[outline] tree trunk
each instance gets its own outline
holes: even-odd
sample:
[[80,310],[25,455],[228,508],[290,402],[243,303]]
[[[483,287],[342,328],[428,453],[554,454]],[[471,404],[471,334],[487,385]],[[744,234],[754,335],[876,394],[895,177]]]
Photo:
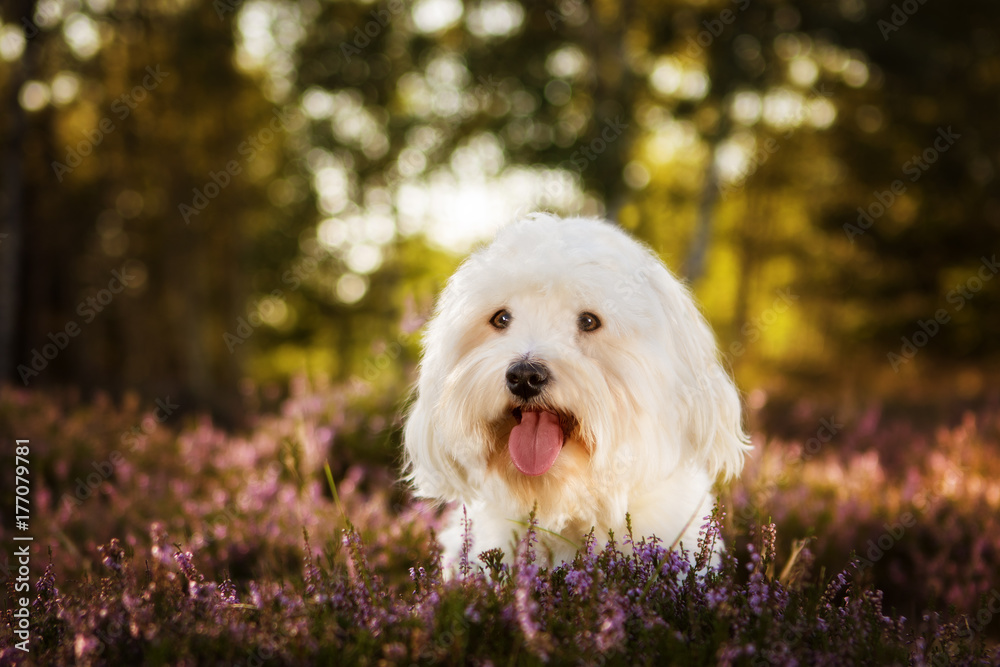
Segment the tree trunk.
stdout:
[[717,143],[713,143],[708,156],[699,204],[694,233],[683,273],[689,283],[693,283],[701,277],[705,270],[705,259],[710,241],[712,222],[719,189],[718,172],[716,165],[715,152]]
[[[8,118],[7,134],[0,163],[0,381],[12,380],[14,376],[18,314],[18,285],[20,281],[20,257],[25,211],[23,191],[24,186],[22,157],[27,116],[19,101],[19,93],[33,66],[36,47],[32,39],[28,39],[21,61],[13,64],[6,94],[3,99],[4,115]],[[32,21],[35,13],[35,0],[15,0],[12,14],[9,18],[25,17]]]

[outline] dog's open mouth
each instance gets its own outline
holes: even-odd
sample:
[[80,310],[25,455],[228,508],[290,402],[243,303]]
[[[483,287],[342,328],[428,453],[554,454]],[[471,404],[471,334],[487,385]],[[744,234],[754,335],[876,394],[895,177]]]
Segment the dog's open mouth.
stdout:
[[557,413],[540,409],[530,409],[514,408],[513,415],[517,423],[510,432],[508,443],[509,454],[516,468],[525,475],[534,476],[542,475],[552,467],[562,448],[565,436],[561,418]]

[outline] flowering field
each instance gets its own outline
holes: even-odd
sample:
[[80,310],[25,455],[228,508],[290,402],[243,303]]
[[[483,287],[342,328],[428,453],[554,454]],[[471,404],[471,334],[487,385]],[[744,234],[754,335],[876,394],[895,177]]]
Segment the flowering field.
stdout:
[[3,493],[0,566],[4,620],[0,627],[0,665],[21,659],[26,664],[638,664],[1000,664],[1000,411],[980,409],[927,425],[872,409],[851,419],[794,405],[779,427],[755,412],[754,453],[741,480],[727,489],[696,550],[702,562],[715,540],[724,539],[730,552],[717,569],[701,570],[659,544],[622,534],[604,551],[590,537],[572,565],[541,569],[529,535],[513,568],[500,564],[496,554],[470,554],[462,577],[443,582],[432,537],[441,515],[394,484],[397,452],[389,425],[342,388],[296,382],[278,410],[261,410],[247,435],[229,434],[202,418],[170,413],[169,401],[144,409],[132,398],[120,403],[0,389],[0,434],[31,440],[33,604],[31,653],[14,649],[13,580],[10,558],[12,493]]

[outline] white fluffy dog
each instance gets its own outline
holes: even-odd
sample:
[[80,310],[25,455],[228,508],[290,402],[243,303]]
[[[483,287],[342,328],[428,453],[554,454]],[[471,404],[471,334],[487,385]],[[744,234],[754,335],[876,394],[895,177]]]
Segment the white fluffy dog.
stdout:
[[426,332],[416,400],[406,422],[404,437],[408,478],[420,496],[456,504],[441,538],[446,565],[454,569],[463,546],[463,505],[471,524],[471,559],[484,550],[500,547],[509,561],[533,507],[537,507],[540,543],[553,561],[569,560],[592,527],[598,539],[624,535],[627,512],[636,538],[655,536],[666,544],[695,549],[699,530],[714,501],[712,486],[717,477],[738,475],[749,446],[742,426],[739,394],[719,361],[712,333],[688,291],[650,250],[607,221],[536,214],[503,228],[492,244],[468,258],[447,283]]

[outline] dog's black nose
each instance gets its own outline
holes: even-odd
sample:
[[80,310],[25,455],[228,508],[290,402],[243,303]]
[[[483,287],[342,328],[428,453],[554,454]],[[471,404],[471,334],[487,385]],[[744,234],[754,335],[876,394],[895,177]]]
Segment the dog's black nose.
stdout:
[[539,395],[549,380],[549,374],[547,368],[542,364],[536,362],[520,361],[509,366],[506,373],[506,383],[510,392],[523,399],[527,400]]

